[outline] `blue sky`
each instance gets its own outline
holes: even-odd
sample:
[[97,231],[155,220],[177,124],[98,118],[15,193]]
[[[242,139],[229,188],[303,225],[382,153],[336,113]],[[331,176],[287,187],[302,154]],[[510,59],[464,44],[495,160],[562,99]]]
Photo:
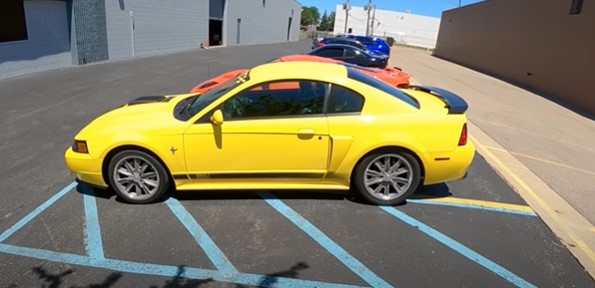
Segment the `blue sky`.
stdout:
[[[455,8],[459,6],[459,0],[372,0],[372,4],[375,4],[377,9],[389,10],[403,12],[409,10],[414,14],[436,17],[441,17],[442,11]],[[335,5],[344,3],[346,0],[296,0],[304,6],[313,6],[317,7],[321,15],[321,17],[325,10],[329,13],[335,11]],[[359,6],[361,7],[368,3],[368,0],[350,0],[351,6]],[[480,0],[461,0],[461,5],[467,5],[482,1]]]

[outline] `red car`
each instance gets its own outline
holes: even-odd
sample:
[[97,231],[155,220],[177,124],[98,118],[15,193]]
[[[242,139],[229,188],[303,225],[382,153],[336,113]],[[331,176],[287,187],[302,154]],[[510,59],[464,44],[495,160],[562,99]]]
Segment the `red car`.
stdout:
[[[387,67],[383,69],[363,67],[328,58],[301,54],[295,54],[281,57],[273,60],[270,62],[316,62],[333,63],[352,67],[362,72],[372,76],[393,86],[401,88],[405,88],[409,86],[410,75],[402,71],[396,67]],[[220,75],[200,83],[191,89],[190,93],[203,93],[224,82],[229,79],[236,77],[248,70],[249,69],[238,69]]]

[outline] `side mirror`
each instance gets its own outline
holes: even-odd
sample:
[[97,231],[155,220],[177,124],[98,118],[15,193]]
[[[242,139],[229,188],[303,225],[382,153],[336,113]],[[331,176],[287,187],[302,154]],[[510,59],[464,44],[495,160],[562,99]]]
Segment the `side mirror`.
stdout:
[[214,111],[211,117],[210,116],[210,121],[215,125],[219,126],[223,124],[224,120],[224,118],[221,110],[217,109],[219,110]]

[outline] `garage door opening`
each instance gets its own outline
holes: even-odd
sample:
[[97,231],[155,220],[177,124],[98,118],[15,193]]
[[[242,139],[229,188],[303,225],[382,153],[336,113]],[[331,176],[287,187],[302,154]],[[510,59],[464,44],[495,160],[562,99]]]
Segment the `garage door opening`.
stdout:
[[222,39],[222,31],[223,21],[221,20],[216,20],[213,19],[209,20],[209,46],[219,46],[223,44]]

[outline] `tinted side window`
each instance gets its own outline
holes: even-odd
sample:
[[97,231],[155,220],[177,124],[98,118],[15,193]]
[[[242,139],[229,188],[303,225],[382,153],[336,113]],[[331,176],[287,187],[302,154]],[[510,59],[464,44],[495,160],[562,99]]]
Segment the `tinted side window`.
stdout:
[[329,49],[324,49],[318,52],[317,53],[318,56],[333,58],[341,58],[343,55],[343,50],[340,48],[327,48]]
[[292,80],[286,80],[261,84],[245,90],[232,97],[223,103],[221,109],[226,120],[231,119],[291,116],[317,114],[321,114],[323,110],[324,98],[329,85],[320,82]]
[[367,59],[370,57],[366,54],[362,53],[358,53],[356,56],[356,58],[361,59]]
[[327,113],[331,114],[338,113],[352,113],[361,112],[364,104],[364,97],[357,93],[353,91],[343,87],[335,85],[332,85],[327,106]]
[[348,49],[345,49],[345,52],[344,57],[347,58],[355,58],[357,56],[356,52]]

